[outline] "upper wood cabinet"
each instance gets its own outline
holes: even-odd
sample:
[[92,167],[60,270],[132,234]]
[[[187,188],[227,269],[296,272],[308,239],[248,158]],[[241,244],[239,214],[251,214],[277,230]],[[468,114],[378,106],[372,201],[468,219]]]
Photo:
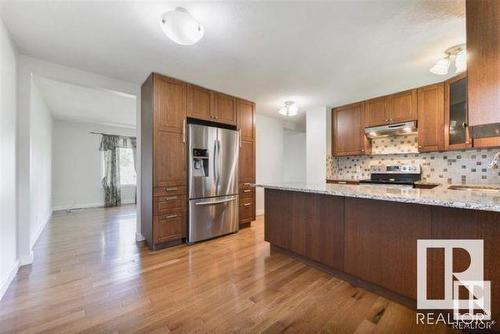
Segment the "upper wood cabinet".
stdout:
[[188,90],[187,115],[194,118],[206,120],[213,120],[214,118],[213,94],[212,91],[204,88],[193,85],[189,85]]
[[426,86],[418,89],[418,146],[419,152],[443,151],[445,147],[444,142],[444,84],[442,83]]
[[467,113],[467,73],[463,73],[445,81],[444,86],[445,91],[444,96],[445,108],[444,106],[445,116],[445,124],[444,128],[445,144],[445,150],[465,149],[473,146],[471,138],[470,140]]
[[238,127],[241,132],[241,140],[254,140],[255,136],[255,103],[241,99],[237,99],[236,103],[237,109]]
[[393,123],[409,121],[417,119],[417,89],[410,90],[372,99],[365,101],[365,107],[367,122],[367,126],[375,126]]
[[365,154],[365,149],[364,140],[365,136],[363,130],[363,103],[356,103],[350,105],[332,109],[332,136],[333,140],[332,147],[332,155],[337,156],[356,155]]
[[417,89],[410,90],[394,94],[388,96],[389,102],[388,104],[389,108],[389,123],[403,122],[417,119]]
[[389,109],[387,105],[388,101],[387,97],[380,97],[378,98],[372,99],[365,102],[365,109],[367,117],[367,122],[368,126],[375,126],[389,123]]
[[215,117],[216,121],[221,122],[226,124],[237,125],[237,115],[236,102],[236,98],[231,96],[219,93],[214,93],[214,101]]
[[187,85],[183,82],[166,77],[154,74],[153,76],[154,98],[154,121],[155,129],[166,131],[183,132],[183,129],[186,116],[187,96]]
[[[471,127],[486,125],[496,125],[496,129],[500,131],[500,10],[500,1],[496,0],[466,0],[466,22],[467,54],[469,122]],[[477,137],[475,133],[477,129],[473,128],[474,137]]]
[[235,97],[220,93],[201,87],[193,85],[189,85],[188,96],[188,103],[187,115],[193,118],[217,122],[226,124],[235,125],[237,124],[237,118],[236,99]]
[[375,98],[365,102],[366,118],[367,119],[366,126],[372,126],[383,125],[393,123],[412,121],[417,119],[417,90],[415,89],[410,90],[390,95]]

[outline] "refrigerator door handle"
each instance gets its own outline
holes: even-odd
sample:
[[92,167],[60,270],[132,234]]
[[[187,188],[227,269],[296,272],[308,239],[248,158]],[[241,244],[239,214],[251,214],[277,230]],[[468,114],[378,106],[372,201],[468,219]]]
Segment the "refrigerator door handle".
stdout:
[[230,202],[236,200],[236,197],[231,198],[222,200],[213,201],[201,202],[196,203],[194,204],[198,206],[207,205],[212,205],[224,203]]

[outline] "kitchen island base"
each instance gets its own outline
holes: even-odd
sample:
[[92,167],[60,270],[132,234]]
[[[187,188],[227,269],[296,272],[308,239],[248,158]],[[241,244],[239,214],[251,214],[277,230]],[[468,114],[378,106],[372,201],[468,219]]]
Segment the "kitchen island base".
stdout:
[[[415,309],[417,296],[417,239],[482,239],[484,246],[484,279],[491,281],[492,319],[496,321],[497,328],[500,317],[500,213],[495,212],[406,203],[329,195],[298,191],[270,189],[265,188],[265,240],[269,242],[274,250],[284,251],[323,269],[356,285],[361,286]],[[427,280],[428,286],[427,297],[435,299],[442,299],[444,295],[444,249],[436,248],[427,251]],[[471,260],[466,252],[457,247],[453,252],[453,272],[460,272],[468,268]]]

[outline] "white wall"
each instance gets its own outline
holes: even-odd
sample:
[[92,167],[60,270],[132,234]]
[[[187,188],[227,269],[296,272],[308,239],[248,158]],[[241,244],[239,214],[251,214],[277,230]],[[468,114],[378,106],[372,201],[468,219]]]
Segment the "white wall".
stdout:
[[284,131],[284,141],[283,164],[283,182],[306,182],[306,132],[286,129]]
[[[283,122],[279,120],[257,114],[256,117],[256,183],[278,183],[283,181],[283,141],[284,135]],[[256,214],[262,214],[264,210],[264,193],[262,188],[257,188],[256,197]]]
[[[117,127],[86,123],[82,123],[58,120],[54,121],[54,144],[53,149],[54,153],[53,168],[53,210],[104,206],[104,195],[101,183],[102,175],[102,155],[98,148],[102,136],[88,133],[91,131],[117,135],[136,136],[135,129]],[[134,203],[135,197],[135,187],[128,187],[122,186],[122,204]]]
[[326,182],[326,158],[327,142],[326,138],[327,108],[323,107],[317,109],[308,111],[306,115],[306,154],[307,158],[306,167],[306,179],[308,183],[319,184]]
[[30,200],[31,204],[30,217],[30,244],[31,249],[49,220],[52,213],[52,136],[53,122],[51,113],[40,94],[36,85],[31,83],[30,114],[31,119],[30,126],[30,159],[31,163],[30,174]]
[[3,23],[0,18],[0,299],[1,299],[15,275],[19,266],[17,247],[16,182],[16,154],[17,118],[16,112],[17,84],[17,53],[15,47],[11,41]]

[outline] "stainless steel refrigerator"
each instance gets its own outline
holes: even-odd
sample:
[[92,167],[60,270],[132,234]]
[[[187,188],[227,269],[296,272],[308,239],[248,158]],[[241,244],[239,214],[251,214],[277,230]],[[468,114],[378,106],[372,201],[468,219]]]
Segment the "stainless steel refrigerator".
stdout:
[[235,130],[197,124],[188,124],[188,149],[188,182],[189,204],[188,243],[193,243],[238,231],[239,226],[238,217],[238,169],[239,147],[239,133]]

